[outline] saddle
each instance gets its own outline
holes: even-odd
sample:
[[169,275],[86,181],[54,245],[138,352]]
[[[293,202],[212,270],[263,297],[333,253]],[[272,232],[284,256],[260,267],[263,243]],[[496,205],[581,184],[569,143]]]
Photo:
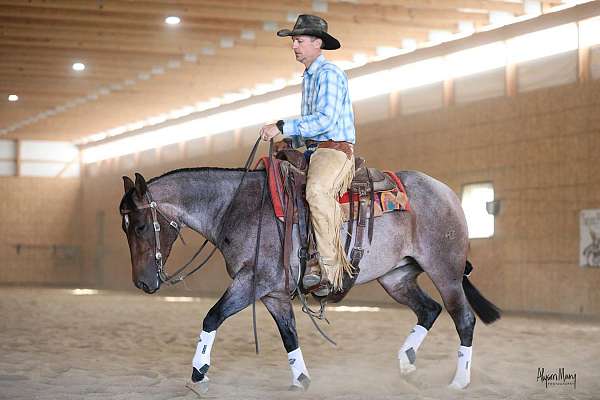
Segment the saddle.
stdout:
[[[370,244],[373,236],[374,218],[393,211],[410,211],[410,207],[404,186],[399,178],[395,173],[366,166],[365,159],[355,156],[355,175],[346,193],[338,199],[342,210],[344,221],[348,222],[348,233],[345,245],[346,255],[353,244],[349,259],[355,270],[352,276],[344,275],[342,292],[330,293],[323,301],[338,303],[346,296],[358,276],[360,261],[364,253],[363,243],[366,229]],[[269,190],[276,218],[284,222],[284,240],[283,259],[286,278],[286,287],[289,291],[288,285],[290,272],[290,258],[292,247],[292,226],[298,224],[300,236],[300,247],[299,254],[301,270],[300,276],[303,276],[307,264],[315,259],[316,249],[314,240],[308,240],[312,232],[307,204],[305,198],[306,174],[308,170],[308,163],[302,152],[294,149],[287,148],[277,152],[274,158],[264,157],[259,160],[255,169],[263,168],[267,170]],[[304,293],[308,293],[310,288],[298,287]]]

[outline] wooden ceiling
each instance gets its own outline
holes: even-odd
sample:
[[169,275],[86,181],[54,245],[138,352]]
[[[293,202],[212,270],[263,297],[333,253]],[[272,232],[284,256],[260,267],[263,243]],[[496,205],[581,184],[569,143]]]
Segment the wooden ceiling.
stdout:
[[[303,71],[302,65],[296,62],[290,49],[290,40],[277,37],[271,29],[291,28],[297,14],[308,13],[321,15],[329,22],[329,32],[340,40],[343,49],[325,54],[331,60],[352,60],[357,53],[375,57],[378,46],[401,47],[403,39],[412,39],[419,43],[426,42],[431,31],[458,32],[461,21],[470,21],[476,30],[490,22],[490,12],[500,11],[518,15],[524,14],[524,3],[516,0],[163,0],[0,0],[0,138],[21,139],[77,140],[93,134],[217,97],[278,79],[290,79]],[[180,16],[181,24],[174,26],[165,25],[164,18],[170,15]],[[74,62],[84,62],[85,71],[77,72],[70,68]],[[541,2],[544,10],[561,2],[557,0]],[[8,94],[18,94],[19,102],[7,102]],[[242,31],[251,36],[243,39]]]

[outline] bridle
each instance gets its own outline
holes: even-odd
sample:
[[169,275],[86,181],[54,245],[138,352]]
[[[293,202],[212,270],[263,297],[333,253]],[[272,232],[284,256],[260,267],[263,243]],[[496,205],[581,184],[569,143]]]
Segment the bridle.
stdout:
[[[243,173],[238,186],[219,224],[218,233],[214,248],[210,252],[200,264],[192,270],[182,274],[199,255],[209,242],[207,238],[188,262],[174,272],[170,277],[165,271],[165,267],[161,250],[160,234],[161,228],[158,218],[159,215],[165,219],[170,227],[176,230],[178,236],[182,241],[185,244],[181,231],[183,225],[170,218],[163,212],[159,208],[157,202],[153,200],[150,190],[146,190],[145,196],[146,204],[136,207],[137,212],[149,208],[151,212],[155,241],[154,257],[158,276],[161,284],[174,285],[182,281],[205,266],[215,253],[222,238],[223,228],[227,219],[232,206],[239,192],[246,175],[255,156],[261,138],[259,136],[245,164]],[[120,214],[127,217],[134,210],[120,210]],[[261,205],[261,211],[264,201],[264,195]]]
[[[186,244],[180,231],[184,225],[170,218],[162,211],[158,208],[158,204],[154,201],[150,192],[146,190],[145,199],[147,203],[136,207],[138,211],[150,208],[152,219],[152,223],[155,241],[154,256],[158,277],[162,284],[173,285],[183,280],[188,276],[195,272],[205,265],[216,250],[216,246],[203,262],[190,273],[183,275],[179,275],[197,258],[208,242],[207,238],[199,249],[188,262],[178,269],[173,275],[169,276],[166,274],[161,247],[160,235],[161,227],[158,218],[159,214],[168,222],[168,226],[176,230],[178,236],[184,245]],[[129,213],[133,210],[121,210],[120,214],[128,218]]]
[[[171,228],[175,229],[179,238],[185,243],[181,231],[183,224],[177,222],[166,215],[158,208],[158,204],[153,199],[148,189],[145,194],[146,204],[136,207],[136,211],[150,208],[155,239],[155,247],[154,256],[159,280],[166,285],[174,285],[182,281],[202,268],[209,261],[216,251],[222,239],[223,228],[233,204],[238,194],[252,162],[256,154],[261,138],[259,137],[253,147],[245,164],[243,174],[230,202],[221,219],[214,247],[201,263],[194,269],[182,275],[182,273],[197,257],[210,240],[206,239],[190,260],[181,267],[172,275],[168,276],[164,268],[163,257],[161,252],[160,235],[161,228],[158,219],[159,215],[163,217]],[[267,193],[268,177],[262,192],[258,228],[253,267],[252,298],[256,298],[256,269],[258,262],[261,234],[263,210]],[[304,296],[298,288],[296,283],[295,293],[297,293],[303,306],[302,311],[306,313],[317,330],[324,338],[335,346],[336,345],[317,324],[315,320],[316,313],[310,309]],[[253,329],[256,353],[259,354],[259,348],[256,324],[255,299],[252,303]],[[273,168],[273,141],[271,138],[268,153],[270,168]],[[283,246],[281,227],[277,223],[277,228],[281,245]],[[126,217],[134,210],[120,210],[121,215]],[[323,304],[318,319],[324,319],[329,322],[323,315]],[[273,171],[267,170],[267,176]],[[300,269],[297,277],[300,279]],[[278,193],[281,188],[277,187]]]

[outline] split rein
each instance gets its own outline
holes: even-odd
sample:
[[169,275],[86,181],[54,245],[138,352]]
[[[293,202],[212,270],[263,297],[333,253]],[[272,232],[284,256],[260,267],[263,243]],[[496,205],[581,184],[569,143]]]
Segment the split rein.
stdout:
[[[244,166],[244,172],[230,202],[227,207],[221,220],[216,241],[212,250],[199,265],[187,273],[183,273],[201,253],[208,243],[208,238],[203,242],[192,258],[170,276],[166,273],[161,251],[160,236],[161,227],[158,218],[159,214],[165,219],[170,227],[176,230],[179,238],[185,244],[181,231],[182,225],[166,216],[158,207],[157,203],[153,199],[148,189],[145,195],[147,204],[137,207],[137,211],[150,208],[155,239],[155,248],[154,255],[159,278],[162,284],[173,286],[183,281],[206,265],[218,248],[221,242],[224,226],[236,198],[241,188],[245,178],[255,157],[261,138],[260,136],[255,143]],[[252,300],[253,327],[256,353],[259,354],[259,348],[256,324],[256,311],[255,307],[256,289],[256,269],[258,262],[261,236],[263,211],[267,192],[268,181],[266,181],[262,191],[258,227],[253,266]],[[296,292],[302,304],[302,311],[306,313],[317,330],[325,339],[335,346],[335,342],[327,336],[323,330],[317,325],[315,318],[322,319],[329,323],[323,314],[324,303],[321,304],[321,311],[317,313],[311,310],[305,297],[297,287],[291,292]],[[273,142],[271,138],[269,145],[269,168],[267,175],[273,171],[269,171],[273,166]],[[280,242],[283,248],[283,240],[280,224],[277,225]],[[127,218],[131,210],[125,210],[121,212]],[[277,186],[278,193],[281,189]]]

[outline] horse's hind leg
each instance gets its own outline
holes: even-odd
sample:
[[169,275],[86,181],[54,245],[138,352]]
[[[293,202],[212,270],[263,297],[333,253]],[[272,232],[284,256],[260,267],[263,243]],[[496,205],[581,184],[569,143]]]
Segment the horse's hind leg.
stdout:
[[442,308],[437,302],[432,299],[418,286],[417,277],[423,270],[416,264],[410,264],[394,270],[379,278],[379,282],[390,296],[395,299],[398,303],[406,305],[417,315],[417,324],[411,331],[398,353],[400,369],[402,374],[406,374],[415,370],[416,353],[426,335],[441,312]]
[[292,383],[291,390],[300,389],[307,390],[310,384],[310,377],[305,365],[300,347],[299,348],[294,314],[291,302],[285,293],[271,293],[261,299],[277,324],[284,346],[288,354],[288,360],[292,375]]
[[455,375],[450,385],[452,388],[462,389],[469,385],[470,379],[473,334],[476,320],[473,312],[469,304],[462,285],[465,267],[464,261],[460,264],[440,261],[439,262],[427,264],[437,266],[426,271],[440,293],[446,309],[453,320],[460,339],[460,346],[458,352],[457,367]]
[[439,286],[436,284],[444,302],[445,307],[453,320],[460,339],[460,346],[458,352],[457,369],[450,386],[457,389],[462,389],[469,385],[470,381],[470,377],[472,350],[472,341],[476,319],[474,314],[469,305],[460,280],[458,281],[449,281]]

